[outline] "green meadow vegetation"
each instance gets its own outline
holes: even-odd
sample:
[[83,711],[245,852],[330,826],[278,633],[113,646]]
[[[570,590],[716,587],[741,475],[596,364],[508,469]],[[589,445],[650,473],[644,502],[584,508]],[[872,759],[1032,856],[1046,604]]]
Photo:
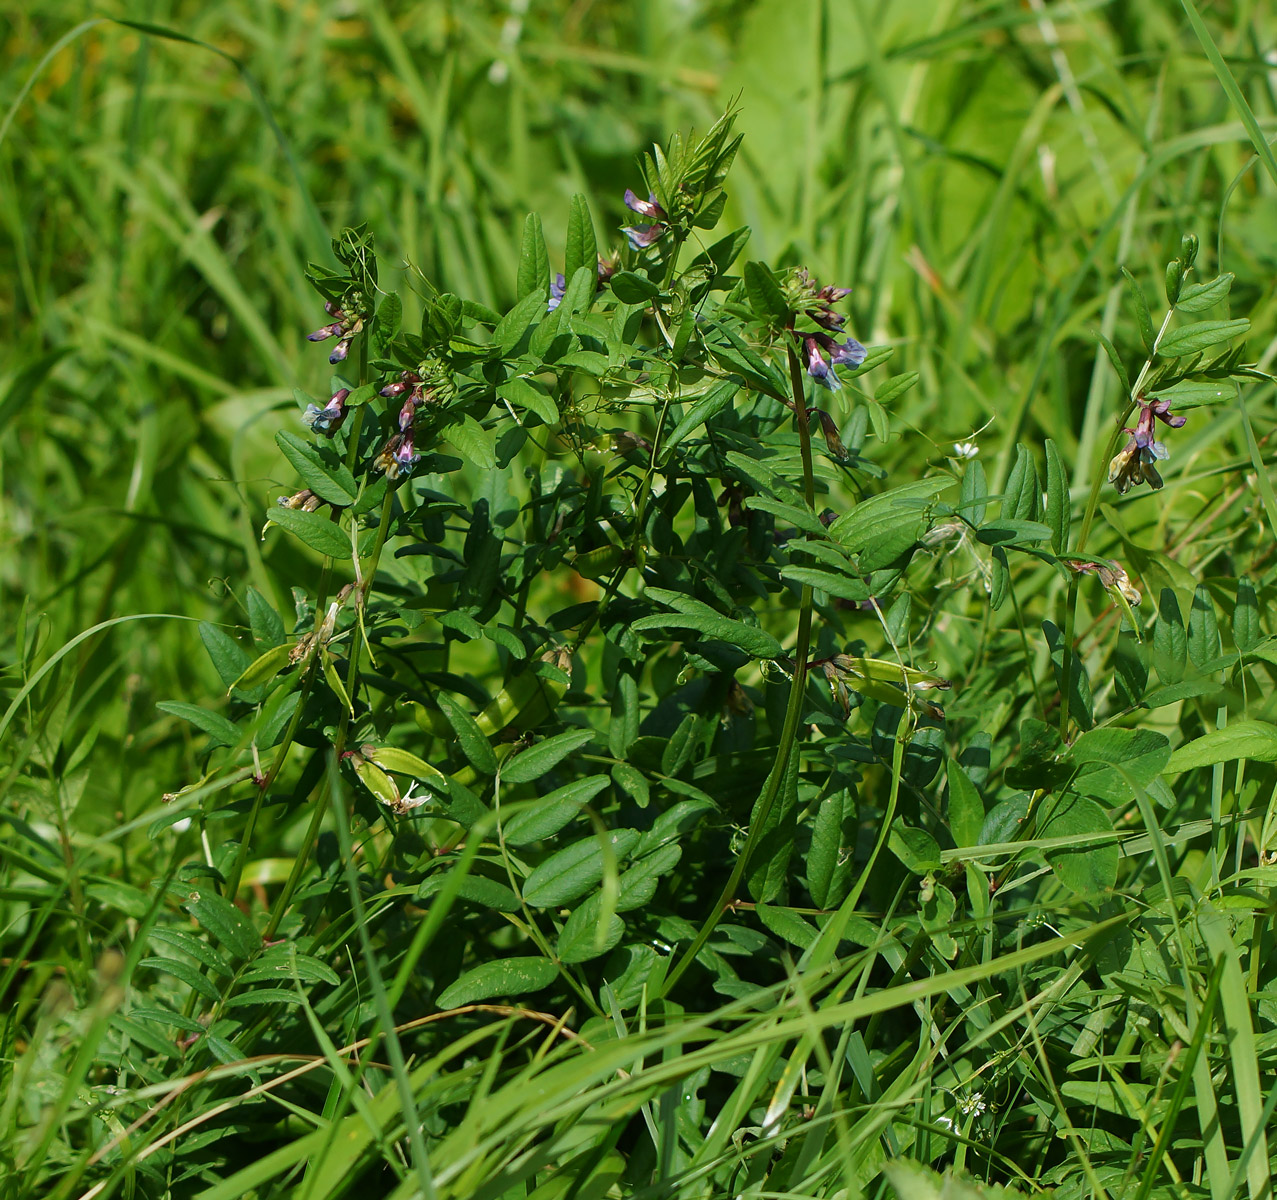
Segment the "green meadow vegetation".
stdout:
[[0,1193],[15,1200],[411,1200],[1131,1198],[1270,1200],[1277,1058],[1277,505],[1272,472],[1277,405],[1277,11],[1255,0],[419,0],[142,0],[104,6],[35,0],[0,13],[5,57],[0,95],[0,607]]

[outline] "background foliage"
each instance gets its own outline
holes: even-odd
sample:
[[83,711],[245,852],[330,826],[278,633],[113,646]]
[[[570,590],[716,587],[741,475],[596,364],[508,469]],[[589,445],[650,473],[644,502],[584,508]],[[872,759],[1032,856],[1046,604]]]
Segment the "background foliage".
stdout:
[[[1139,643],[1103,588],[1012,548],[1001,607],[989,603],[1006,542],[936,511],[884,619],[821,600],[828,639],[950,678],[944,718],[911,726],[871,697],[844,726],[827,689],[806,691],[814,749],[833,746],[833,771],[792,780],[795,856],[783,879],[751,883],[674,986],[664,983],[712,909],[775,751],[788,680],[749,667],[737,713],[693,690],[711,674],[671,638],[653,644],[640,682],[648,755],[609,745],[614,663],[586,652],[545,735],[594,727],[596,744],[525,788],[524,800],[597,773],[608,780],[570,833],[528,839],[525,870],[606,830],[623,868],[629,829],[682,849],[611,954],[564,962],[565,906],[529,887],[474,835],[461,852],[487,857],[463,892],[448,821],[392,820],[310,737],[244,843],[255,766],[218,751],[169,701],[242,718],[226,687],[293,617],[296,588],[315,599],[318,557],[262,523],[275,496],[297,485],[274,434],[298,429],[294,388],[319,396],[332,373],[303,336],[321,321],[305,269],[343,225],[365,223],[376,235],[383,288],[404,295],[404,329],[419,328],[433,285],[504,313],[516,303],[525,213],[540,212],[554,270],[564,261],[573,195],[585,196],[605,253],[619,250],[638,155],[677,129],[705,131],[735,96],[743,135],[722,228],[751,227],[747,257],[853,286],[848,329],[894,357],[829,403],[864,471],[822,470],[819,512],[945,473],[963,479],[969,525],[1047,520],[1048,441],[1068,473],[1075,540],[1124,395],[1098,331],[1135,378],[1148,340],[1124,265],[1161,321],[1164,273],[1187,231],[1201,237],[1197,278],[1235,274],[1228,301],[1183,320],[1250,318],[1242,359],[1266,371],[1274,357],[1274,180],[1255,152],[1273,132],[1272,15],[1264,5],[898,2],[192,5],[154,0],[115,13],[168,32],[149,36],[71,4],[33,3],[4,15],[0,419],[3,724],[2,1171],[16,1196],[338,1196],[365,1185],[395,1196],[935,1195],[927,1169],[963,1168],[985,1184],[1086,1194],[1265,1194],[1273,1029],[1271,949],[1273,493],[1269,475],[1274,389],[1260,379],[1189,415],[1157,491],[1105,492],[1086,552],[1119,560],[1143,593]],[[653,415],[634,410],[573,432],[547,456],[564,471],[612,473],[614,428],[652,438]],[[508,683],[504,651],[458,636],[448,664],[459,708],[475,714]],[[460,716],[399,746],[455,774],[486,754]],[[528,593],[537,620],[601,596],[598,576],[561,565]],[[492,473],[467,466],[447,484],[462,506],[447,536],[461,545]],[[753,602],[764,628],[789,645],[800,607],[796,589]],[[1093,824],[1022,824],[1040,795],[1075,796]],[[615,908],[621,879],[600,850],[596,908]],[[1099,725],[1067,750],[1055,738],[1063,691],[1078,728]],[[165,800],[214,768],[237,785]],[[312,854],[298,856],[315,812],[328,820]],[[888,374],[917,381],[873,409]],[[744,724],[764,754],[723,745]]]

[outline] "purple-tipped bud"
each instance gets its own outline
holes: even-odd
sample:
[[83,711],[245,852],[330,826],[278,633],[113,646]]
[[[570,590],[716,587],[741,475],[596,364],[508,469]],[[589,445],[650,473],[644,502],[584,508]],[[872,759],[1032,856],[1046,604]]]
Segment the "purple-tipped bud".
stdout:
[[405,400],[400,412],[398,420],[398,425],[401,432],[408,432],[413,426],[417,409],[422,402],[421,394],[415,389]]
[[654,194],[649,194],[649,199],[645,201],[639,199],[631,189],[627,189],[624,194],[624,202],[629,209],[643,216],[663,223],[667,218],[666,212],[656,201]]
[[348,354],[351,342],[351,338],[347,337],[337,343],[330,355],[329,359],[330,365],[335,365],[345,360]]
[[1170,410],[1172,404],[1171,400],[1163,398],[1148,403],[1146,407],[1152,416],[1162,421],[1172,428],[1180,428],[1186,423],[1187,417],[1181,414],[1172,414]]
[[819,290],[818,296],[827,303],[835,303],[845,298],[851,294],[851,289],[839,287],[832,285],[826,285]]
[[566,280],[563,274],[557,273],[550,287],[550,295],[547,305],[547,312],[553,311],[559,306],[566,292]]
[[307,335],[307,340],[313,342],[327,340],[328,338],[340,336],[342,332],[341,324],[336,322],[332,324],[321,328]]
[[380,390],[379,395],[386,398],[392,399],[400,397],[408,391],[410,385],[406,382],[401,380],[393,382],[387,385]]

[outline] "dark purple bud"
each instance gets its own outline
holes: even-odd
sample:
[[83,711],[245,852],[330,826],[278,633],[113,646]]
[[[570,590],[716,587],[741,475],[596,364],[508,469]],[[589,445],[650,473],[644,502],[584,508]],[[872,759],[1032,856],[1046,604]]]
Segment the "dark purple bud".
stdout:
[[329,359],[330,364],[334,365],[345,360],[349,351],[351,340],[350,338],[344,338],[334,347]]
[[391,383],[382,388],[378,394],[383,397],[391,399],[397,398],[409,390],[409,385],[407,382],[400,380]]
[[1148,404],[1147,407],[1154,417],[1161,420],[1173,428],[1180,428],[1186,423],[1187,417],[1181,414],[1174,414],[1170,412],[1172,401],[1168,399],[1158,399]]

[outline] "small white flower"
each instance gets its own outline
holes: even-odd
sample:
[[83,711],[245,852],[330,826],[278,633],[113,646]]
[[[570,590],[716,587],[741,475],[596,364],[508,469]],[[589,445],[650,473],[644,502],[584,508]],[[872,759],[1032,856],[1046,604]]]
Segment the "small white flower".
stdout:
[[974,1115],[979,1116],[988,1109],[982,1093],[977,1091],[959,1099],[958,1106],[963,1115],[969,1116]]
[[979,452],[979,447],[973,442],[968,441],[962,442],[954,443],[954,452],[956,457],[960,459],[970,459],[975,457]]

